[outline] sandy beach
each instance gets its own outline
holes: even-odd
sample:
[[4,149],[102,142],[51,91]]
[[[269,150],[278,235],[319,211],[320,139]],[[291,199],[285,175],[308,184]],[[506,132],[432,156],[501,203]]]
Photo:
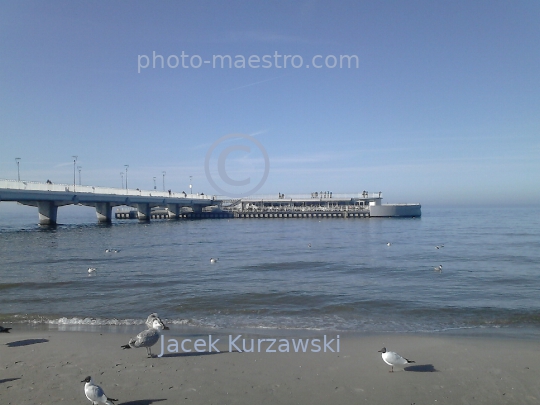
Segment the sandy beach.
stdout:
[[[536,340],[500,337],[400,334],[375,335],[339,334],[339,353],[335,334],[326,334],[329,342],[327,349],[316,352],[317,339],[323,340],[325,332],[314,332],[299,336],[289,331],[271,331],[264,336],[211,331],[213,347],[208,350],[208,331],[170,330],[164,335],[165,351],[162,357],[147,358],[145,349],[123,350],[119,347],[127,342],[132,333],[112,333],[106,328],[90,332],[51,331],[28,327],[19,329],[15,324],[11,333],[0,335],[2,371],[0,378],[0,396],[2,404],[85,404],[89,402],[84,395],[81,380],[90,374],[110,397],[120,399],[116,404],[147,405],[156,403],[229,404],[418,404],[537,404],[540,400],[540,345]],[[378,352],[384,346],[416,362],[391,374]],[[308,346],[306,352],[295,352],[293,346],[299,338],[315,340],[315,345]],[[270,340],[261,343],[261,353],[257,349],[257,341],[261,339],[276,339],[276,345],[269,347]],[[243,352],[242,341],[250,350],[251,337],[255,342],[254,353]],[[277,348],[280,341],[282,351],[290,344],[289,352],[266,352]],[[161,351],[159,342],[152,352],[158,355]],[[188,353],[182,352],[181,343],[185,338],[184,349],[193,351]],[[229,337],[235,338],[241,335],[230,347]],[[176,340],[180,352],[174,353]],[[199,343],[195,352],[195,342],[198,338]]]

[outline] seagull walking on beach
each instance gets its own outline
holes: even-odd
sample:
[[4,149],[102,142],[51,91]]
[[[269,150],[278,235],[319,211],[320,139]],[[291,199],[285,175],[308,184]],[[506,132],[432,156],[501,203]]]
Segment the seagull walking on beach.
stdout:
[[391,371],[389,372],[393,372],[393,367],[396,366],[401,366],[412,363],[415,363],[415,361],[412,361],[405,358],[396,353],[391,351],[387,351],[387,350],[384,346],[382,349],[377,352],[382,352],[382,358],[384,362],[392,367]]
[[151,314],[147,320],[147,322],[150,321],[150,317],[152,317],[152,326],[148,329],[139,333],[135,338],[130,339],[127,345],[120,346],[124,349],[146,347],[148,356],[149,358],[153,357],[151,351],[151,347],[159,341],[160,337],[160,332],[163,330],[167,330],[169,329],[157,315],[158,314]]
[[442,266],[443,268],[442,264],[438,266],[433,268],[435,272],[442,272]]
[[13,328],[6,328],[2,326],[0,326],[0,333],[9,333],[9,331]]
[[91,401],[93,405],[105,404],[106,405],[114,405],[114,401],[118,401],[118,399],[107,398],[102,388],[94,383],[90,375],[80,382],[85,382],[84,391],[87,398]]

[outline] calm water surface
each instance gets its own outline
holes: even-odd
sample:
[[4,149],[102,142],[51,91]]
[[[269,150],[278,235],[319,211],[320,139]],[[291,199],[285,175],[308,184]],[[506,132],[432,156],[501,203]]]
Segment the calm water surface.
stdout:
[[[156,220],[144,225],[132,220],[114,222],[109,226],[97,225],[94,211],[59,208],[59,221],[65,223],[53,229],[37,227],[37,213],[30,209],[14,216],[0,208],[0,322],[122,325],[141,324],[150,312],[157,312],[171,323],[218,328],[271,328],[401,332],[434,331],[467,328],[526,328],[540,333],[540,208],[423,208],[422,219],[248,219],[181,221]],[[88,276],[88,267],[96,267],[96,275]],[[432,269],[441,263],[444,269],[440,274]],[[210,264],[210,257],[220,258],[216,264]],[[107,253],[105,249],[118,249],[118,253]]]

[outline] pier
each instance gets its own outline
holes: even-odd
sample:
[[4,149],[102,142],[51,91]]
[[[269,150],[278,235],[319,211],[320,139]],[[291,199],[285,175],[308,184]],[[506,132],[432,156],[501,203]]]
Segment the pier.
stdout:
[[258,196],[232,200],[226,197],[149,190],[111,188],[103,187],[59,184],[9,180],[0,180],[0,201],[15,201],[21,204],[38,207],[39,225],[56,225],[58,207],[69,205],[81,205],[95,207],[98,222],[110,223],[115,206],[114,216],[117,220],[136,219],[140,221],[148,221],[152,219],[189,219],[261,218],[358,218],[381,217],[421,217],[421,204],[382,204],[382,192],[375,193],[337,194],[326,192],[297,195]]
[[191,213],[196,214],[202,213],[204,208],[221,204],[214,197],[201,194],[192,194],[141,190],[60,184],[7,180],[0,180],[0,201],[15,201],[25,205],[38,207],[39,225],[53,225],[57,223],[57,215],[58,207],[69,205],[81,205],[95,207],[98,222],[111,222],[113,207],[120,206],[133,207],[136,211],[136,218],[141,221],[146,221],[150,220],[153,207],[166,207],[169,219],[179,218],[183,210],[187,208]]

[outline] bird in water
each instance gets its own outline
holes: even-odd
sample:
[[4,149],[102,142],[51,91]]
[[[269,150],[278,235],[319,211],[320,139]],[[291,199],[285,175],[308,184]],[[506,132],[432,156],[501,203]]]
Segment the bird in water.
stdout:
[[438,266],[433,268],[434,270],[434,271],[438,272],[442,272],[442,266],[443,268],[442,264]]
[[95,274],[96,272],[96,268],[88,268],[88,271],[89,275]]
[[120,346],[124,349],[146,347],[148,356],[149,358],[153,357],[151,351],[151,347],[155,345],[159,341],[160,337],[160,332],[163,330],[167,330],[169,329],[157,315],[158,314],[151,314],[147,320],[148,323],[151,317],[152,326],[148,329],[139,333],[135,338],[130,339],[127,345]]
[[210,260],[210,264],[211,262],[212,264],[217,262],[219,260],[216,258],[211,258]]
[[94,383],[90,375],[80,382],[85,382],[84,391],[86,396],[92,403],[94,405],[102,404],[107,405],[114,405],[114,401],[118,401],[118,399],[108,398],[105,394],[102,388]]
[[377,352],[383,353],[382,354],[382,358],[384,362],[392,367],[391,371],[389,372],[393,372],[393,367],[396,366],[401,366],[412,363],[415,363],[415,361],[412,361],[405,358],[396,353],[391,351],[387,351],[387,350],[384,346],[382,349]]
[[391,246],[391,243],[389,242],[388,241],[387,246]]

